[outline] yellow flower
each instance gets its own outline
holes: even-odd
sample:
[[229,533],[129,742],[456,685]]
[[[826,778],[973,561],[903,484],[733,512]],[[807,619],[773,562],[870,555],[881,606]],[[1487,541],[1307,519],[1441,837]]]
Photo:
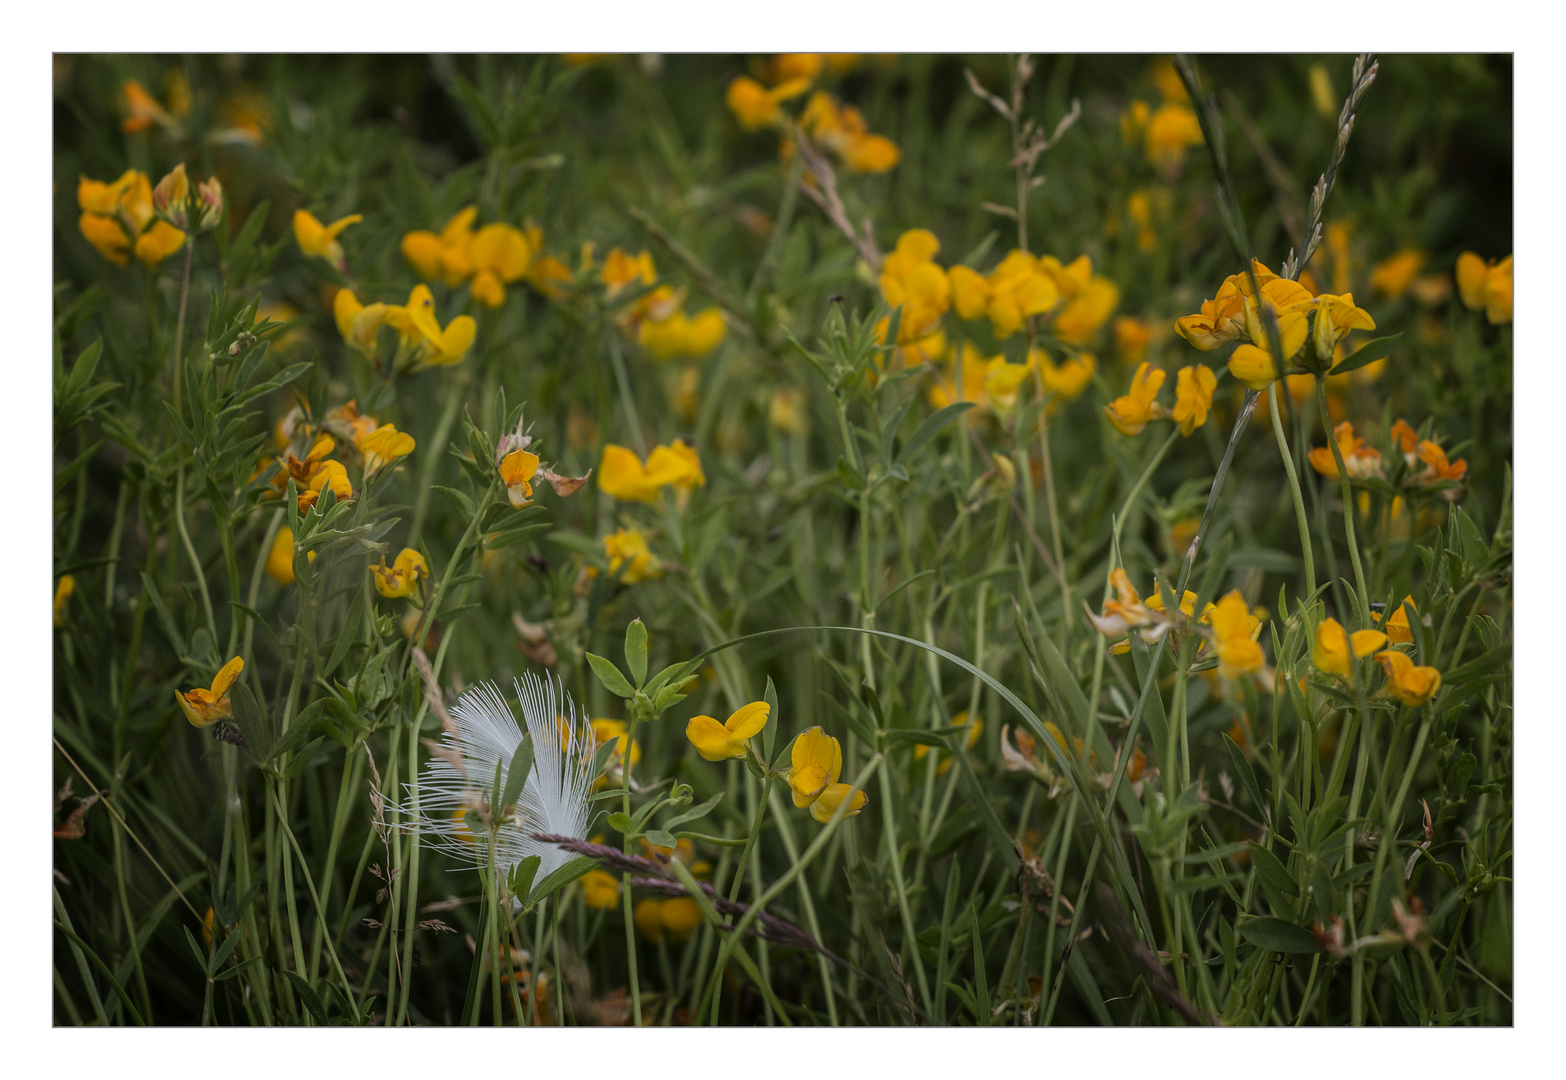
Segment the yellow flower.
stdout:
[[1102,615],[1094,615],[1091,610],[1087,611],[1088,618],[1103,635],[1112,639],[1124,638],[1129,629],[1152,626],[1159,618],[1149,606],[1145,604],[1123,568],[1118,567],[1111,572],[1111,583],[1116,593],[1116,598],[1104,600]]
[[63,625],[63,617],[65,606],[74,592],[75,584],[73,576],[67,574],[61,577],[53,602],[53,624],[57,629]]
[[183,693],[175,691],[176,700],[188,721],[197,728],[204,728],[219,720],[232,718],[232,704],[227,693],[244,668],[244,661],[237,655],[223,666],[213,681],[210,689],[196,689]]
[[322,258],[340,272],[346,274],[347,268],[345,257],[337,238],[343,230],[363,219],[363,214],[352,214],[339,219],[328,226],[323,224],[308,211],[299,208],[293,217],[293,228],[297,244],[305,256]]
[[1057,366],[1045,350],[1036,348],[1029,351],[1029,362],[1038,367],[1045,390],[1054,394],[1055,399],[1050,402],[1051,412],[1060,401],[1074,400],[1090,385],[1096,371],[1097,362],[1093,354],[1085,353],[1065,357]]
[[538,469],[539,459],[536,455],[526,450],[519,449],[508,454],[501,461],[499,470],[502,481],[506,484],[509,501],[513,507],[519,509],[525,507],[530,503],[532,495],[531,481]]
[[1197,364],[1183,368],[1177,373],[1177,402],[1171,414],[1172,419],[1179,424],[1183,436],[1190,436],[1195,429],[1204,425],[1211,405],[1217,379],[1213,371],[1204,365]]
[[1416,666],[1408,656],[1397,650],[1387,649],[1376,654],[1375,658],[1382,666],[1386,675],[1386,692],[1408,706],[1418,706],[1427,702],[1439,691],[1441,684],[1441,674],[1436,668],[1428,666]]
[[658,278],[651,254],[645,250],[633,257],[617,246],[607,254],[598,275],[599,282],[606,286],[606,300],[612,300],[628,285],[637,280],[644,286],[650,286],[656,283]]
[[1356,631],[1350,636],[1336,620],[1327,617],[1317,627],[1314,640],[1312,659],[1317,669],[1350,681],[1353,677],[1349,661],[1349,648],[1351,644],[1355,659],[1363,659],[1380,649],[1386,644],[1387,638],[1382,632],[1373,630]]
[[[1344,467],[1351,479],[1363,479],[1382,475],[1382,462],[1380,452],[1353,434],[1352,422],[1345,421],[1334,428],[1334,436],[1344,460]],[[1313,448],[1308,455],[1311,466],[1319,473],[1331,479],[1337,479],[1339,475],[1336,459],[1331,446]]]
[[589,907],[595,909],[604,909],[613,908],[619,901],[621,882],[619,878],[602,870],[592,870],[582,877],[583,902]]
[[1404,249],[1377,264],[1372,270],[1370,281],[1372,287],[1376,292],[1394,300],[1399,298],[1407,291],[1426,260],[1425,253],[1416,249]]
[[769,400],[768,411],[769,422],[779,431],[790,434],[809,432],[808,397],[802,389],[790,387],[782,387],[774,390]]
[[129,133],[145,130],[155,124],[171,128],[175,126],[173,116],[136,80],[126,80],[122,86],[122,96],[126,114],[121,123],[122,131]]
[[405,598],[414,595],[419,580],[429,575],[428,565],[422,555],[414,549],[404,548],[397,556],[392,567],[387,569],[383,555],[378,566],[370,567],[375,579],[374,584],[380,595],[390,599]]
[[[976,744],[981,735],[983,728],[982,718],[971,718],[968,710],[963,710],[951,719],[954,726],[967,728],[964,738],[964,747],[970,749]],[[936,769],[937,776],[944,776],[952,767],[954,759],[937,750],[940,759]],[[914,751],[915,760],[924,760],[932,749],[930,745],[916,744]]]
[[[590,721],[594,737],[594,751],[612,741],[615,745],[607,762],[605,774],[595,779],[594,790],[598,790],[608,785],[612,779],[617,781],[623,774],[628,738],[628,729],[625,722],[609,718],[597,718]],[[633,768],[641,759],[639,742],[629,740],[629,760]]]
[[[1258,323],[1258,336],[1254,337],[1255,344],[1247,343],[1239,345],[1230,356],[1229,373],[1249,388],[1258,391],[1263,390],[1281,375],[1280,367],[1271,353],[1269,339]],[[1308,332],[1306,311],[1296,310],[1280,314],[1277,319],[1279,336],[1285,360],[1294,356],[1305,342]]]
[[1384,624],[1384,629],[1391,644],[1411,643],[1413,639],[1406,608],[1417,608],[1410,594],[1401,602],[1386,620]]
[[345,469],[341,463],[336,461],[325,461],[320,463],[312,471],[306,486],[298,495],[299,512],[304,513],[314,506],[323,491],[329,489],[334,492],[338,502],[353,498],[353,490]]
[[1355,305],[1352,293],[1340,295],[1323,294],[1317,297],[1313,331],[1314,346],[1318,359],[1324,363],[1331,363],[1341,341],[1354,329],[1371,330],[1377,328],[1373,318],[1366,312]]
[[341,287],[333,298],[334,321],[346,343],[368,358],[374,360],[376,355],[375,337],[391,310],[390,306],[379,302],[367,305],[361,303],[351,290]]
[[294,538],[290,528],[283,526],[279,530],[269,551],[265,565],[266,573],[281,586],[289,586],[295,583],[295,573],[293,565],[294,547]]
[[155,215],[180,229],[188,229],[189,217],[190,185],[183,162],[179,162],[173,170],[162,178],[152,191],[152,203]]
[[662,900],[650,897],[640,900],[633,910],[633,920],[638,931],[656,945],[667,937],[671,942],[680,943],[687,941],[703,920],[700,907],[695,900],[687,896],[678,896]]
[[638,326],[638,343],[656,359],[665,360],[679,356],[701,358],[713,351],[726,337],[727,325],[721,313],[715,308],[708,308],[693,318],[687,316],[683,310],[677,310],[662,320],[647,319]]
[[132,252],[146,266],[156,265],[183,245],[187,234],[164,221],[155,218],[151,184],[145,174],[130,169],[110,184],[80,177],[77,194],[79,207],[83,212],[78,222],[83,235],[107,259],[117,265],[126,265]]
[[522,232],[512,226],[497,223],[484,226],[472,236],[469,249],[473,272],[472,293],[475,300],[492,308],[498,308],[504,304],[507,285],[523,278],[527,273],[533,253],[528,241]]
[[1032,375],[1032,368],[1026,364],[1009,364],[1000,356],[1000,362],[990,364],[985,374],[984,387],[991,409],[1003,420],[1009,418],[1016,408],[1022,383]]
[[1488,264],[1475,253],[1465,252],[1459,257],[1456,267],[1456,275],[1460,296],[1464,305],[1472,310],[1485,309],[1489,323],[1500,325],[1511,323],[1513,311],[1513,257],[1509,255],[1498,262],[1491,260]]
[[[872,133],[859,110],[851,106],[841,106],[831,95],[818,90],[808,102],[801,115],[801,125],[810,137],[837,154],[849,171],[857,173],[881,173],[893,168],[900,161],[900,151],[894,142],[884,136]],[[793,151],[791,144],[785,144],[785,153]]]
[[893,251],[884,258],[878,282],[882,297],[890,307],[902,309],[897,344],[910,344],[926,338],[939,329],[939,319],[950,308],[952,288],[947,275],[932,259],[940,247],[938,239],[927,229],[914,229],[903,232]]
[[638,900],[633,909],[633,922],[638,932],[655,944],[661,942],[663,937],[663,927],[661,913],[663,903],[661,899],[649,897]]
[[1265,663],[1265,654],[1256,639],[1261,629],[1260,620],[1250,612],[1238,590],[1233,590],[1218,601],[1209,617],[1214,634],[1220,677],[1231,681],[1261,669]]
[[471,205],[464,208],[447,221],[439,235],[425,230],[412,231],[405,235],[401,243],[401,249],[405,257],[421,277],[432,280],[438,277],[450,287],[455,287],[473,273],[473,263],[469,248],[475,235],[472,225],[477,216],[477,207]]
[[1123,360],[1133,363],[1139,363],[1144,359],[1153,335],[1152,326],[1146,321],[1130,316],[1123,315],[1116,318],[1113,323],[1113,332],[1117,351]]
[[[1005,364],[1004,356],[985,358],[971,342],[964,342],[960,350],[949,345],[944,351],[941,368],[936,371],[934,380],[927,390],[927,398],[933,408],[939,409],[959,400],[956,383],[959,354],[961,359],[961,400],[971,401],[983,406],[989,405],[987,379],[991,368]],[[970,413],[970,422],[978,418]]]
[[602,539],[611,577],[617,577],[623,584],[632,585],[657,578],[662,575],[662,566],[652,554],[644,534],[638,530],[622,528]]
[[810,807],[813,818],[825,824],[846,798],[851,800],[844,816],[854,816],[869,802],[866,794],[838,781],[842,766],[841,746],[835,738],[825,734],[819,726],[814,726],[799,736],[793,744],[791,768],[786,775],[796,807]]
[[1178,169],[1183,161],[1187,148],[1204,142],[1198,117],[1189,106],[1176,102],[1167,102],[1154,111],[1147,124],[1145,136],[1145,147],[1149,160],[1157,167],[1166,172]]
[[[1420,483],[1426,485],[1443,481],[1461,481],[1467,470],[1467,463],[1464,458],[1450,463],[1445,452],[1435,441],[1424,440],[1419,442],[1416,451],[1418,459],[1427,466],[1415,479]],[[1454,493],[1449,497],[1456,497]]]
[[1028,318],[1046,313],[1060,300],[1061,291],[1056,279],[1042,270],[1038,259],[1020,250],[1012,250],[988,276],[989,300],[986,310],[996,337],[1005,338],[1020,329]]
[[476,335],[476,321],[469,315],[456,316],[443,330],[435,317],[433,296],[427,285],[420,284],[413,287],[405,306],[389,307],[385,315],[385,322],[397,330],[402,340],[412,348],[415,362],[420,365],[445,366],[457,363],[466,355]]
[[631,449],[615,444],[606,444],[599,467],[600,489],[618,499],[653,503],[664,486],[672,485],[685,490],[706,483],[696,451],[685,442],[677,440],[673,444],[656,446],[644,464]]
[[771,709],[767,703],[758,701],[747,704],[736,711],[722,724],[711,716],[697,715],[689,721],[686,731],[687,737],[705,760],[714,761],[745,757],[747,750],[747,740],[760,732],[765,727]]
[[367,477],[375,475],[379,470],[412,452],[415,448],[415,441],[411,435],[397,431],[395,424],[387,424],[371,431],[356,439],[356,446],[365,457],[364,472]]
[[791,79],[770,90],[747,76],[739,76],[730,83],[726,92],[726,104],[743,129],[751,131],[778,124],[781,120],[780,103],[805,93],[809,88],[811,80],[800,78]]
[[1134,377],[1128,394],[1116,399],[1104,408],[1105,415],[1113,426],[1123,434],[1130,436],[1138,435],[1150,421],[1166,418],[1170,415],[1166,407],[1154,400],[1167,377],[1164,371],[1152,368],[1144,361],[1139,367]]
[[826,54],[812,53],[787,53],[774,56],[767,66],[768,81],[775,84],[794,79],[802,79],[813,81],[819,76],[826,62]]
[[1093,277],[1084,290],[1069,302],[1053,321],[1055,335],[1065,341],[1080,344],[1088,342],[1094,334],[1108,319],[1118,304],[1120,292],[1116,284],[1105,277]]

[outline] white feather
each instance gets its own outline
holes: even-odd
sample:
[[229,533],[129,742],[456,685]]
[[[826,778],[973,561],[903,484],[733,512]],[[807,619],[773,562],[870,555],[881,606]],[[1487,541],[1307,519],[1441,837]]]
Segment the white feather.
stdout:
[[[585,714],[579,717],[569,693],[529,672],[513,683],[534,750],[534,765],[525,782],[512,821],[499,827],[495,861],[502,876],[523,859],[536,854],[541,857],[536,882],[574,857],[555,845],[534,840],[532,833],[551,833],[585,839],[589,820],[588,799],[592,783],[593,734]],[[511,761],[522,741],[522,732],[509,705],[491,682],[469,689],[450,710],[458,730],[446,734],[443,743],[461,755],[462,770],[438,754],[427,762],[420,777],[416,813],[412,801],[412,785],[405,785],[411,800],[402,807],[403,828],[423,834],[428,842],[462,863],[482,867],[488,862],[487,837],[470,833],[463,815],[489,800],[498,767],[503,790]]]

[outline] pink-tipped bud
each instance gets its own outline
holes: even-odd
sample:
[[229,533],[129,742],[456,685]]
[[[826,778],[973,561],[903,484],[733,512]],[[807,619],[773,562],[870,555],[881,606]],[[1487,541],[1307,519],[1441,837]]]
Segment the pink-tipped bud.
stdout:
[[196,232],[204,232],[216,226],[222,220],[224,213],[224,200],[221,184],[215,176],[197,187],[197,207],[198,219],[196,225]]
[[190,188],[184,164],[180,163],[168,174],[159,181],[152,193],[153,212],[160,218],[179,229],[188,231]]

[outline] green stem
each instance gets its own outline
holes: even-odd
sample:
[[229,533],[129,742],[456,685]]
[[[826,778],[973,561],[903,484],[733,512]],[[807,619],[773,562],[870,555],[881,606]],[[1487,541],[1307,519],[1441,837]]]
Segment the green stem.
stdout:
[[[1308,520],[1305,509],[1302,491],[1282,425],[1279,412],[1278,389],[1279,381],[1275,380],[1268,387],[1271,424],[1287,476],[1295,512],[1306,578],[1306,597],[1312,596],[1316,590],[1315,568]],[[1353,545],[1351,536],[1350,542],[1351,550]]]
[[1329,445],[1337,468],[1342,498],[1345,535],[1355,577],[1356,588],[1360,597],[1361,606],[1368,609],[1369,597],[1356,539],[1355,520],[1356,513],[1350,483],[1343,456],[1332,428],[1325,391],[1325,381],[1319,376],[1315,382],[1319,412]]

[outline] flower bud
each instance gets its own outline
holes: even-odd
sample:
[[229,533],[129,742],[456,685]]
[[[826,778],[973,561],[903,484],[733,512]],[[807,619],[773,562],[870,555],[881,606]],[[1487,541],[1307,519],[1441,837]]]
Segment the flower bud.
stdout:
[[190,187],[184,164],[180,163],[168,174],[159,181],[152,193],[152,202],[154,214],[180,230],[188,230]]
[[215,176],[197,186],[196,208],[198,215],[195,232],[204,232],[216,226],[221,221],[224,214],[224,200],[221,184]]

